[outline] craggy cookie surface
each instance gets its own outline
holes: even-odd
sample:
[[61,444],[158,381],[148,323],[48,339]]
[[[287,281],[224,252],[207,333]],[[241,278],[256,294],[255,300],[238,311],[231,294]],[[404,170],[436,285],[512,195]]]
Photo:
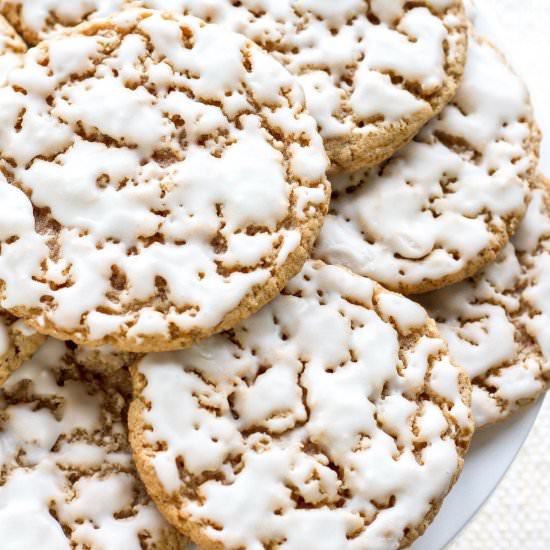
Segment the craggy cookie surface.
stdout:
[[0,90],[0,163],[3,174],[0,183],[0,217],[7,222],[0,227],[0,303],[41,332],[80,343],[111,344],[128,352],[180,348],[234,324],[274,297],[303,264],[326,212],[329,189],[325,174],[327,159],[313,119],[305,111],[303,94],[295,78],[246,38],[192,18],[145,10],[131,10],[97,23],[88,23],[54,37],[27,52],[19,69],[10,72],[9,84]]
[[471,275],[492,260],[509,239],[524,212],[530,183],[534,179],[538,156],[539,134],[534,124],[527,90],[493,46],[481,38],[472,36],[463,84],[451,104],[408,145],[387,163],[378,168],[333,178],[335,197],[316,250],[316,256],[331,263],[342,263],[358,273],[372,277],[389,288],[409,294],[428,291],[457,282]]
[[28,328],[22,321],[14,317],[6,311],[0,310],[0,387],[14,370],[16,370],[24,361],[31,357],[44,341],[44,337],[38,334],[33,330]]
[[140,355],[129,352],[120,351],[110,345],[98,347],[76,346],[74,350],[75,357],[79,364],[92,371],[108,376],[113,375],[122,369],[127,369],[131,366]]
[[550,374],[550,187],[542,182],[534,191],[527,214],[512,242],[500,254],[495,263],[473,278],[448,288],[421,297],[421,302],[438,322],[440,330],[449,342],[450,351],[456,361],[464,367],[473,382],[473,408],[477,427],[506,418],[520,406],[529,403],[545,391]]
[[141,476],[164,515],[203,548],[304,550],[365,549],[395,549],[415,539],[425,528],[460,471],[471,433],[469,410],[470,387],[464,372],[450,362],[445,343],[421,306],[341,267],[309,262],[277,299],[234,329],[182,352],[147,355],[134,369],[134,398],[130,410],[130,437]]
[[244,34],[271,53],[293,73],[298,75],[305,90],[309,111],[317,120],[335,171],[353,169],[381,162],[408,140],[452,98],[461,77],[465,60],[466,34],[461,2],[457,0],[423,0],[419,2],[406,2],[402,0],[349,0],[342,1],[290,0],[243,0],[239,2],[228,0],[140,0],[146,6],[188,13]]
[[123,8],[124,0],[0,0],[0,11],[11,23],[30,45],[34,45],[48,36],[56,30],[74,26],[87,20],[110,15]]
[[50,339],[35,356],[12,375],[0,391],[0,538],[3,548],[54,550],[84,549],[103,550],[184,550],[184,539],[163,520],[147,495],[135,471],[127,438],[125,421],[126,397],[103,381],[89,375],[73,362],[70,353],[63,343]]

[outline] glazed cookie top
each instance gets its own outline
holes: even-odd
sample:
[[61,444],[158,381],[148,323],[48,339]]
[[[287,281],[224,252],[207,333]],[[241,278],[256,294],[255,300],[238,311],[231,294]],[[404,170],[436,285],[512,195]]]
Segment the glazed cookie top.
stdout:
[[68,550],[72,548],[92,548],[96,550],[181,550],[185,546],[182,539],[161,517],[153,506],[135,472],[127,439],[124,415],[126,398],[95,377],[88,376],[73,361],[64,344],[51,338],[35,356],[10,377],[0,392],[0,537],[3,547],[49,550]]
[[0,0],[0,11],[11,23],[30,45],[34,45],[50,35],[57,30],[74,26],[85,21],[113,14],[123,8],[124,0]]
[[5,311],[0,309],[0,387],[14,370],[20,367],[23,362],[32,356],[44,341],[44,337],[40,335],[28,327],[20,320]]
[[372,277],[389,288],[409,294],[429,291],[464,279],[491,261],[506,243],[524,213],[529,184],[533,180],[538,158],[539,133],[534,124],[527,90],[496,49],[481,37],[470,38],[469,55],[463,83],[453,102],[408,145],[382,167],[333,178],[333,186],[337,193],[316,250],[316,256],[331,263],[342,263],[358,273]]
[[216,336],[183,352],[147,355],[134,369],[134,398],[130,410],[130,437],[140,475],[165,516],[203,548],[303,550],[310,547],[319,550],[374,548],[395,549],[420,535],[460,470],[471,432],[468,382],[462,371],[451,363],[445,345],[425,311],[415,303],[341,267],[308,261],[302,271],[273,302],[226,334]]
[[0,90],[0,162],[2,166],[0,216],[9,221],[0,228],[0,304],[26,320],[40,332],[82,343],[111,344],[128,352],[180,348],[236,323],[270,300],[300,268],[307,255],[327,209],[329,186],[325,176],[326,156],[313,119],[305,111],[303,94],[296,79],[246,38],[193,18],[146,10],[132,10],[58,34],[26,53],[20,67],[10,73],[9,84]]
[[550,374],[550,187],[545,183],[534,190],[527,214],[512,242],[500,253],[497,262],[473,278],[448,288],[421,297],[421,302],[439,323],[440,332],[447,338],[451,353],[457,362],[463,366],[473,381],[473,408],[477,427],[506,418],[521,405],[528,403],[545,391]]
[[338,2],[306,0],[243,0],[239,2],[228,0],[139,0],[140,5],[184,12],[244,34],[271,53],[293,73],[299,76],[307,97],[308,108],[317,121],[333,164],[333,170],[348,170],[381,162],[407,141],[452,98],[461,77],[465,60],[466,34],[461,0],[424,0],[420,2],[406,2],[402,0],[347,0]]

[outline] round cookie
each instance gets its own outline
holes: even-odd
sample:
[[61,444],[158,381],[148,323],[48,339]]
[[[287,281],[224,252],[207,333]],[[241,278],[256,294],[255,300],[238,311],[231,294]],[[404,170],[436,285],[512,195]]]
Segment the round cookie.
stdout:
[[184,550],[187,541],[163,520],[147,495],[135,471],[127,438],[125,422],[126,398],[103,380],[87,374],[74,362],[74,358],[64,343],[50,339],[35,356],[12,375],[0,391],[0,537],[2,548],[15,549],[68,550],[72,548],[109,550]]
[[0,0],[0,11],[26,40],[29,45],[35,45],[58,30],[74,26],[82,22],[110,15],[124,8],[124,0]]
[[310,261],[271,304],[232,330],[181,352],[148,355],[133,367],[134,397],[129,413],[130,437],[139,473],[164,516],[205,550],[239,549],[332,550],[375,548],[379,550],[403,548],[425,530],[460,471],[472,432],[469,382],[462,370],[451,363],[445,343],[422,307],[404,297],[387,291],[374,282],[340,267]]
[[294,74],[298,75],[305,91],[309,110],[318,123],[334,172],[357,169],[383,161],[414,136],[429,119],[436,115],[453,96],[461,79],[466,55],[466,27],[461,0],[424,0],[420,2],[405,2],[401,0],[348,0],[344,2],[303,0],[245,0],[238,2],[230,0],[140,0],[140,4],[148,7],[175,10],[196,16],[244,34],[272,54]]
[[419,301],[439,323],[439,329],[448,342],[451,354],[473,380],[473,409],[477,428],[505,418],[521,406],[530,403],[545,391],[550,377],[550,184],[542,182],[535,189],[525,218],[513,239],[499,255],[496,262],[474,277],[457,285],[421,296]]
[[377,168],[332,178],[335,196],[314,255],[330,263],[341,263],[358,273],[371,277],[388,288],[408,294],[427,292],[465,279],[493,260],[512,235],[525,211],[530,182],[534,180],[538,157],[540,134],[534,122],[527,90],[497,50],[483,38],[475,35],[470,38],[469,54],[462,86],[450,105],[391,160]]
[[125,351],[153,351],[180,348],[234,325],[273,298],[306,260],[327,210],[330,187],[325,175],[327,160],[314,120],[306,113],[303,93],[296,79],[273,59],[246,38],[193,18],[138,8],[58,34],[27,52],[20,68],[11,72],[8,85],[0,89],[0,195],[0,216],[9,222],[0,228],[0,305],[23,318],[39,332],[93,346],[108,344]]
[[42,344],[44,340],[43,336],[38,334],[33,330],[28,328],[22,321],[14,317],[6,311],[0,310],[0,387],[10,375],[14,371],[25,361],[31,357]]

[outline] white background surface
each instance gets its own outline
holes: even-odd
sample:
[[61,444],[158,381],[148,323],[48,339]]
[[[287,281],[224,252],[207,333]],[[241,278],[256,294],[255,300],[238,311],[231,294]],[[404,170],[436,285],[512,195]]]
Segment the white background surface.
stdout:
[[[547,397],[534,429],[522,451],[503,481],[486,505],[454,543],[450,544],[447,550],[550,550],[550,397]],[[537,117],[542,127],[550,130],[550,0],[477,0],[478,7],[483,13],[488,15],[496,31],[498,44],[504,48],[514,67],[524,78],[528,84],[534,101]],[[541,167],[546,174],[550,176],[550,139],[545,139]]]
[[547,396],[534,429],[514,464],[486,505],[456,540],[445,550],[550,550],[550,396]]
[[[474,515],[499,483],[516,456],[532,428],[539,410],[540,403],[525,409],[504,422],[482,430],[475,436],[466,460],[464,470],[458,482],[446,499],[439,514],[424,536],[413,545],[412,550],[440,550],[459,533],[464,526]],[[501,550],[500,546],[478,546],[474,548],[488,550]]]

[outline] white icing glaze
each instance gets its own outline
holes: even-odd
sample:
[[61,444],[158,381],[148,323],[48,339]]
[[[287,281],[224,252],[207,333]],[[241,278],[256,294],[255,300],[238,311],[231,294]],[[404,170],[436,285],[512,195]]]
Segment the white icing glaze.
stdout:
[[110,15],[123,8],[125,0],[0,0],[0,9],[5,13],[12,10],[17,12],[20,20],[19,28],[29,37],[33,37],[33,42],[44,39],[57,28],[73,26],[84,21]]
[[[300,78],[305,90],[309,109],[318,122],[323,138],[344,136],[352,132],[361,135],[381,133],[389,124],[431,111],[427,96],[433,92],[436,96],[449,81],[444,65],[457,63],[456,40],[463,33],[455,13],[458,2],[425,0],[422,6],[405,6],[404,0],[389,0],[370,2],[363,0],[320,1],[316,0],[244,0],[238,3],[227,0],[137,0],[138,4],[158,9],[175,10],[196,16],[244,34],[268,50]],[[385,77],[389,72],[404,79],[398,84]],[[407,84],[414,84],[421,90],[415,95],[407,89]],[[372,121],[384,121],[382,129]]]
[[[177,334],[212,330],[258,286],[266,284],[303,242],[303,229],[314,230],[327,201],[326,157],[313,119],[304,112],[304,98],[296,79],[242,36],[200,23],[198,19],[131,9],[114,17],[108,25],[117,25],[119,34],[86,36],[79,32],[59,34],[27,53],[21,68],[10,73],[10,85],[0,90],[0,148],[13,181],[0,178],[0,215],[6,222],[0,229],[0,278],[7,285],[0,302],[5,308],[37,308],[42,313],[32,321],[40,330],[68,332],[73,339],[136,347],[147,337],[167,342]],[[33,207],[47,213],[60,226],[36,228]],[[55,253],[47,244],[56,241]],[[184,27],[188,43],[181,40]]]
[[[264,549],[277,541],[281,549],[398,549],[406,528],[420,525],[434,502],[444,497],[461,461],[456,441],[464,444],[470,425],[469,410],[462,397],[458,377],[460,371],[448,361],[444,340],[428,333],[426,311],[404,297],[390,294],[369,280],[339,267],[309,261],[301,272],[272,303],[225,335],[218,335],[182,352],[148,355],[136,366],[135,382],[142,386],[143,409],[135,401],[131,429],[145,429],[141,460],[149,461],[169,501],[198,529],[201,525],[204,535],[228,548]],[[443,408],[428,398],[420,400],[419,395],[439,396],[446,404]],[[183,476],[187,476],[194,488],[180,493]],[[192,493],[195,489],[200,498],[182,499],[179,495]],[[401,348],[401,338],[412,337],[408,349]]]
[[[38,548],[49,550],[63,550],[71,548],[92,548],[96,550],[126,550],[162,549],[162,534],[169,529],[141,488],[131,462],[131,456],[120,411],[123,400],[116,392],[100,389],[80,379],[78,373],[65,364],[67,349],[61,342],[49,340],[37,355],[12,375],[0,392],[0,409],[2,413],[0,436],[0,466],[2,482],[0,486],[0,537],[2,549],[11,550]],[[18,398],[23,383],[28,386],[25,399]],[[63,382],[63,368],[68,374]],[[62,525],[69,530],[65,534]]]
[[535,190],[525,221],[521,225],[517,235],[514,239],[514,244],[519,253],[524,266],[526,287],[522,295],[526,309],[522,319],[528,333],[535,339],[545,356],[546,362],[543,368],[543,374],[550,380],[550,188],[550,184],[546,179],[541,187]]
[[0,86],[5,84],[8,73],[20,62],[21,55],[27,50],[26,45],[4,18],[0,14]]
[[471,279],[439,291],[422,296],[419,300],[439,323],[440,332],[447,339],[451,353],[458,363],[464,367],[474,384],[473,407],[477,427],[505,418],[521,405],[532,400],[542,393],[550,376],[550,222],[549,191],[540,185],[533,192],[527,213],[512,242],[500,254],[496,262]]
[[547,193],[544,188],[538,188],[533,191],[526,215],[513,238],[513,242],[514,246],[519,252],[529,254],[535,254],[542,243],[546,246],[547,239],[550,238],[550,217],[548,214],[548,208],[545,203],[547,200]]
[[372,277],[391,288],[409,292],[416,288],[439,287],[446,278],[458,277],[476,265],[480,256],[506,239],[511,228],[506,225],[506,218],[521,216],[528,191],[528,172],[534,168],[536,160],[531,141],[531,109],[526,88],[492,46],[472,36],[463,84],[453,102],[408,145],[383,167],[333,178],[333,187],[339,191],[358,186],[350,192],[340,194],[333,202],[316,250],[316,256],[332,263],[342,263],[358,273]]

